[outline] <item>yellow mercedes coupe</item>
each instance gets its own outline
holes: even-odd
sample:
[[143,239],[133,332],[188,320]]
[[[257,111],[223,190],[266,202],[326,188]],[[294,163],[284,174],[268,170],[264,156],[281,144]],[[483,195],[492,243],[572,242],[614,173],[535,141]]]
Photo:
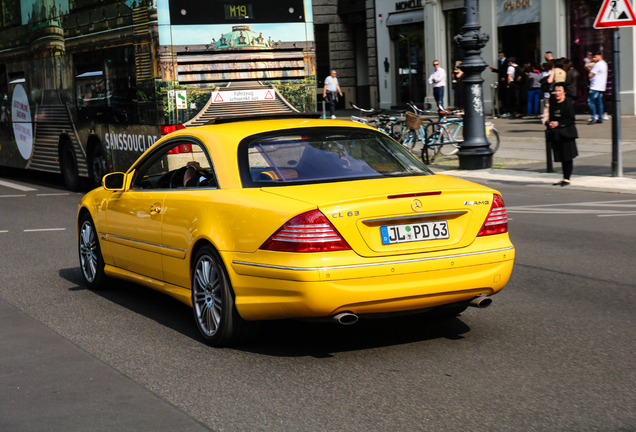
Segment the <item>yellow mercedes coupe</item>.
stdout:
[[498,191],[460,179],[434,174],[404,147],[386,135],[370,127],[346,121],[297,118],[231,121],[169,133],[143,154],[126,173],[111,173],[104,178],[104,185],[86,194],[79,204],[77,223],[79,256],[83,278],[90,289],[107,288],[111,278],[128,280],[163,292],[192,307],[196,323],[206,341],[215,347],[238,343],[251,334],[257,321],[286,318],[328,320],[353,325],[358,319],[396,313],[431,311],[454,315],[471,305],[483,307],[491,303],[490,297],[505,286],[512,272],[515,250],[509,239],[506,206]]

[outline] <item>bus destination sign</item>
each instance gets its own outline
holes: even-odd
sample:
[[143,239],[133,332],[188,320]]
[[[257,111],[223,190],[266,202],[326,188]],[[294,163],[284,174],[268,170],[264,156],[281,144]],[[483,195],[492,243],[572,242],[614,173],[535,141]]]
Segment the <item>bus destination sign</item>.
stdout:
[[182,0],[170,2],[170,20],[172,25],[193,25],[216,24],[226,24],[252,22],[259,23],[288,23],[305,21],[304,0],[279,0],[275,2],[262,1],[247,3],[245,1],[221,0],[201,2],[200,0]]

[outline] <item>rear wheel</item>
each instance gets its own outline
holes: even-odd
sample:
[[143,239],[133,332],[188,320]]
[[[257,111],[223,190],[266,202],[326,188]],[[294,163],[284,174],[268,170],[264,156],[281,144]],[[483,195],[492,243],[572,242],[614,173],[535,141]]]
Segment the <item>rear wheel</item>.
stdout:
[[99,290],[105,288],[108,279],[104,272],[104,261],[102,256],[97,233],[95,226],[90,214],[86,213],[80,220],[80,229],[78,243],[78,248],[81,270],[84,281],[87,287],[92,290]]
[[445,156],[455,155],[459,150],[459,146],[457,142],[452,138],[450,132],[444,128],[441,128],[439,134],[440,132],[440,140],[439,153]]
[[106,172],[106,160],[101,146],[97,145],[92,152],[90,167],[91,167],[91,172],[93,187],[97,187],[101,186],[102,179]]
[[62,147],[61,160],[61,170],[65,184],[70,191],[78,191],[80,186],[80,180],[78,172],[75,154],[73,147],[70,141],[66,141]]
[[211,246],[204,246],[197,253],[192,274],[192,301],[195,320],[198,328],[207,343],[215,347],[227,346],[241,342],[253,335],[256,323],[243,320],[238,313],[235,306],[233,292],[225,269],[218,253]]

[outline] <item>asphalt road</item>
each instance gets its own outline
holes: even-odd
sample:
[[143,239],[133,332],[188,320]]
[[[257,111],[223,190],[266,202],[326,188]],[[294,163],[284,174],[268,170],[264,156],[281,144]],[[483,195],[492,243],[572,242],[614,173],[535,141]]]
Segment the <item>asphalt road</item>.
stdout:
[[[536,431],[636,430],[636,317],[634,249],[636,242],[636,199],[630,195],[579,191],[563,188],[490,184],[502,192],[509,210],[511,237],[518,251],[512,279],[487,310],[470,309],[457,318],[438,322],[415,316],[361,322],[351,327],[288,321],[266,323],[261,339],[242,347],[211,349],[200,339],[189,308],[166,296],[133,284],[119,283],[108,291],[92,292],[82,286],[76,247],[74,211],[81,196],[32,178],[12,179],[0,177],[0,197],[0,431],[106,431],[217,430],[309,431],[328,430],[369,431],[405,430]],[[14,185],[31,187],[36,190],[17,190]]]

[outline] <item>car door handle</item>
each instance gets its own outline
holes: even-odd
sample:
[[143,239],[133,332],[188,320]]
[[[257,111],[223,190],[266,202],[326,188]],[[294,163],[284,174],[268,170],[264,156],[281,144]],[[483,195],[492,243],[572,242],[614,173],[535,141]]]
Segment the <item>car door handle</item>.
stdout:
[[154,203],[150,208],[150,214],[152,215],[156,215],[160,213],[161,211],[161,204],[159,203]]

